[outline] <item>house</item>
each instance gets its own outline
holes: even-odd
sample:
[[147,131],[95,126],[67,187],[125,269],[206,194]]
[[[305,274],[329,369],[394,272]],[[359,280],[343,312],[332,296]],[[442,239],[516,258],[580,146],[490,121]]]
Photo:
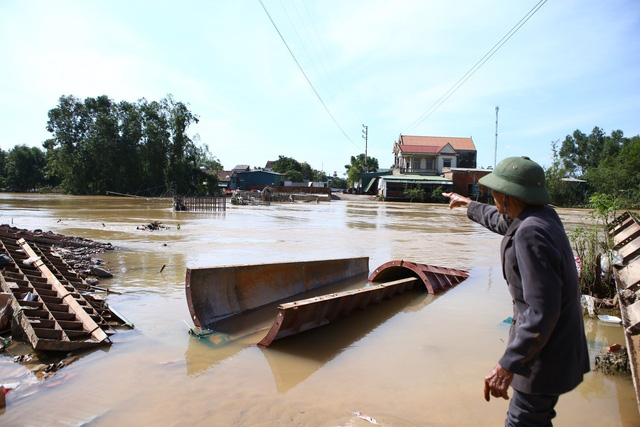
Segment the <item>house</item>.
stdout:
[[222,191],[232,190],[236,188],[237,184],[237,177],[235,171],[212,170],[214,171],[208,170],[207,169],[207,173],[218,175],[219,187]]
[[448,137],[414,136],[401,135],[393,147],[394,159],[393,168],[402,173],[425,175],[442,175],[442,168],[475,168],[477,152],[472,138]]
[[454,186],[453,176],[445,176],[443,171],[449,171],[453,168],[475,168],[477,152],[472,138],[448,137],[414,136],[401,134],[393,146],[394,162],[391,174],[379,176],[377,188],[378,195],[387,199],[405,199],[404,190],[412,188],[420,188],[425,190],[425,193],[429,198],[434,191],[451,191]]
[[242,172],[247,172],[251,170],[249,165],[236,165],[232,170],[232,171],[237,173]]
[[273,168],[276,162],[277,161],[267,161],[265,166],[264,169],[266,171],[273,171]]

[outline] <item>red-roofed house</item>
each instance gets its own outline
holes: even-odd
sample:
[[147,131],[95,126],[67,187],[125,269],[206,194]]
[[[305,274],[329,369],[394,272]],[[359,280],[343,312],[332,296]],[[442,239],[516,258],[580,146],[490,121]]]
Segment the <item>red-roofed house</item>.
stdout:
[[416,136],[400,135],[398,140],[394,145],[394,169],[399,169],[400,173],[406,173],[424,175],[441,175],[444,168],[476,168],[476,149],[472,138]]

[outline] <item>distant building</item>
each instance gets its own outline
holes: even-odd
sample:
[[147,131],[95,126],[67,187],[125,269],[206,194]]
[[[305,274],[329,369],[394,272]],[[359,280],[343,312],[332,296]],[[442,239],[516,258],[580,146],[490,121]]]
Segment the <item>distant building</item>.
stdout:
[[418,136],[400,135],[393,148],[394,162],[393,168],[402,173],[425,175],[441,175],[443,168],[475,168],[477,153],[472,138]]
[[285,177],[283,174],[261,170],[246,170],[244,171],[236,172],[237,180],[237,189],[245,190],[260,189],[264,188],[266,186],[279,186],[283,185]]
[[264,169],[266,171],[273,171],[273,168],[276,162],[277,161],[267,161],[265,166]]
[[219,182],[219,188],[225,191],[235,189],[237,181],[237,177],[234,171],[227,171],[219,170],[217,171],[208,171],[208,173],[213,173],[217,174]]
[[[462,168],[475,168],[477,152],[472,138],[419,136],[400,135],[393,147],[394,161],[391,171],[376,177],[377,183],[377,194],[386,199],[406,199],[404,191],[411,188],[422,188],[429,198],[435,190],[444,191],[451,191],[455,187],[454,180],[455,174],[445,175],[445,171],[449,172],[453,169],[462,170]],[[372,180],[364,182],[369,177],[361,174],[364,192],[371,192],[371,187],[375,185]],[[468,189],[465,188],[464,195],[468,194]]]
[[236,165],[232,170],[232,171],[237,173],[240,172],[247,172],[251,170],[249,165]]

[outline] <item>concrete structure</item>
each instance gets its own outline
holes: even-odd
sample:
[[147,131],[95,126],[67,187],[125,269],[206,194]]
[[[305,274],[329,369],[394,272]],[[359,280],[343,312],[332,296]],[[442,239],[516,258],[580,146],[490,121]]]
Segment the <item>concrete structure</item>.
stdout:
[[482,198],[490,193],[487,188],[478,184],[478,180],[493,171],[490,169],[458,168],[444,169],[444,177],[452,181],[452,191],[463,196],[469,197],[475,200]]
[[475,168],[477,152],[472,138],[444,137],[416,136],[401,135],[393,147],[394,159],[394,168],[403,173],[426,175],[441,175],[444,168]]

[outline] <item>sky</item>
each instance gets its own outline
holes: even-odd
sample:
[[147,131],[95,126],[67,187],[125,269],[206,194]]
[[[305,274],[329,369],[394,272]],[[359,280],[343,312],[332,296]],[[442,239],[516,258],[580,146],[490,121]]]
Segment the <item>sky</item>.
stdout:
[[[126,0],[58,1],[0,0],[0,146],[4,151],[23,144],[40,147],[51,135],[46,129],[48,111],[57,106],[60,96],[71,95],[81,99],[106,95],[115,101],[159,100],[169,95],[186,104],[200,120],[187,131],[229,170],[240,163],[259,168],[282,155],[310,164],[313,168],[343,177],[351,157],[365,152],[363,125],[368,126],[367,154],[377,159],[382,169],[393,165],[393,145],[400,134],[474,138],[479,167],[493,166],[495,158],[526,155],[546,167],[552,163],[552,141],[561,141],[577,129],[588,135],[596,125],[608,135],[619,128],[628,137],[640,134],[640,2],[636,0],[486,0],[418,1],[338,0],[130,1]],[[496,51],[492,50],[508,33],[512,36]],[[509,33],[527,15],[529,19],[514,33]]]

